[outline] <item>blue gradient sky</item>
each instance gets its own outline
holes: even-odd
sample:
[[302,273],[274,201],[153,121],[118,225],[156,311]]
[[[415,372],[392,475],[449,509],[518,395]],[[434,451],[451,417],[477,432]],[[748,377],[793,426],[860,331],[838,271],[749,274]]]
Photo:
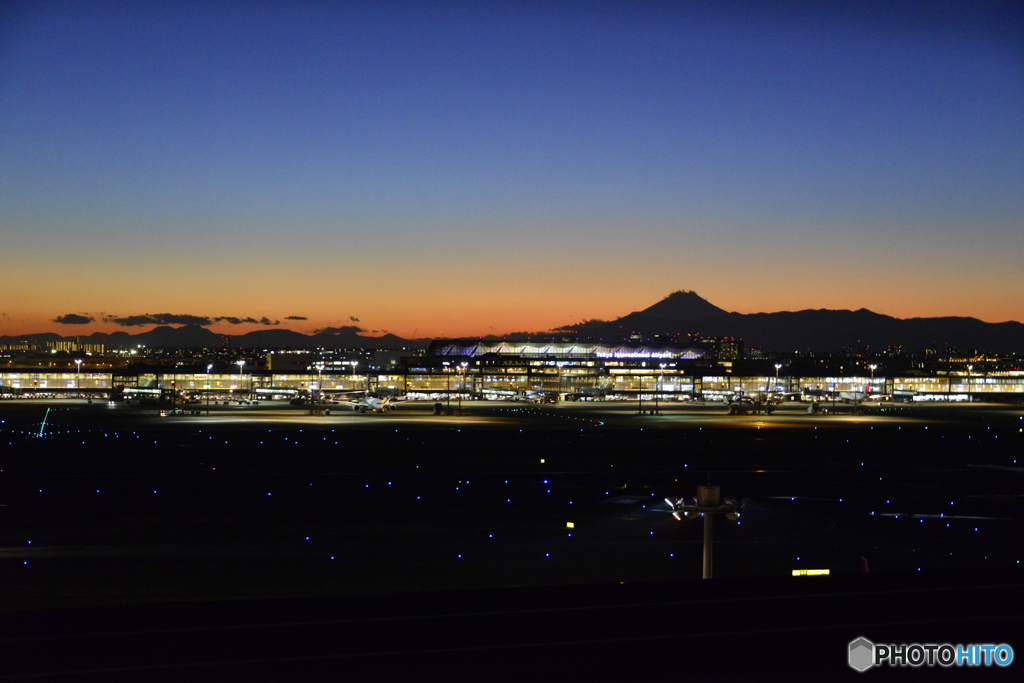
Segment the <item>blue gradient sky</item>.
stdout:
[[[596,3],[583,10],[574,3],[253,3],[99,3],[11,4],[0,15],[0,266],[5,274],[0,335],[56,329],[66,334],[116,328],[99,318],[168,311],[208,316],[307,317],[293,328],[308,331],[358,317],[365,328],[402,334],[463,335],[542,329],[586,318],[611,318],[645,307],[677,288],[693,289],[720,307],[743,312],[863,307],[901,317],[968,314],[990,321],[1024,318],[1024,12],[1017,4],[853,3],[844,11],[791,2],[763,10],[753,3]],[[74,329],[49,322],[67,312],[93,316],[98,322]]]

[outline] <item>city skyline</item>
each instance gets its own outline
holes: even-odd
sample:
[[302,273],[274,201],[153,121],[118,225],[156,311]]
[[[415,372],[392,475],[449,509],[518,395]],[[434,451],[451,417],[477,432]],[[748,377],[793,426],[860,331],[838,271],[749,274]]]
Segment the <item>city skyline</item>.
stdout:
[[[0,335],[144,329],[115,321],[162,312],[213,319],[216,332],[240,334],[274,323],[302,332],[349,325],[410,338],[542,331],[588,319],[611,320],[650,305],[678,288],[691,289],[724,310],[748,313],[816,308],[868,310],[897,317],[971,316],[990,322],[1024,319],[1024,276],[1019,267],[1024,220],[1024,51],[1021,47],[1022,10],[1004,4],[867,3],[855,9],[810,8],[793,2],[771,9],[740,2],[714,8],[663,3],[478,7],[470,3],[306,6],[184,3],[139,7],[103,2],[11,5],[0,13],[0,225],[5,296],[0,308]],[[55,324],[68,314],[95,318],[89,325]]]

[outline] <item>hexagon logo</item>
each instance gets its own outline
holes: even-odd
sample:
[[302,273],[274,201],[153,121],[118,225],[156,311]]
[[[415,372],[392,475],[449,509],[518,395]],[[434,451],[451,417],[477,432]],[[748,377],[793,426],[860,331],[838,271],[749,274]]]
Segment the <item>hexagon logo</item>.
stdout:
[[861,637],[849,643],[848,662],[850,667],[862,673],[873,666],[874,654],[874,644],[865,638]]

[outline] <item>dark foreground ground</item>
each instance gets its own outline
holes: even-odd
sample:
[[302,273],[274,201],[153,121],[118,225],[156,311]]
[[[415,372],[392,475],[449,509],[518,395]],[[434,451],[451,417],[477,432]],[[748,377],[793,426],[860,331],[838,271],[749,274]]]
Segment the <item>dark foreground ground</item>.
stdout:
[[[864,416],[811,417],[794,410],[769,417],[724,416],[719,408],[663,408],[663,416],[636,416],[636,406],[557,406],[467,405],[462,416],[433,417],[428,406],[407,405],[393,415],[317,417],[275,406],[178,418],[131,406],[21,402],[0,404],[0,676],[102,680],[383,679],[406,673],[464,679],[745,680],[832,675],[1017,678],[1021,661],[1003,669],[874,669],[858,675],[846,665],[846,644],[860,635],[876,642],[1006,643],[1024,649],[1024,526],[1021,409],[977,406],[898,409]],[[715,580],[701,581],[701,522],[673,520],[662,498],[694,494],[696,485],[711,482],[728,495],[751,499],[738,524],[715,520]],[[830,569],[829,577],[792,577],[800,569]]]

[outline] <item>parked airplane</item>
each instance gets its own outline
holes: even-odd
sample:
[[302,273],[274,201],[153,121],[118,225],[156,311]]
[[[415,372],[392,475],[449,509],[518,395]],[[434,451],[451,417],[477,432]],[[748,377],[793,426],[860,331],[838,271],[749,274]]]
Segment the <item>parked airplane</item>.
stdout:
[[917,392],[912,390],[898,389],[894,389],[892,397],[894,401],[910,403],[914,401],[916,396],[921,395]]
[[726,405],[730,405],[735,402],[742,400],[754,400],[764,395],[764,392],[749,392],[738,388],[734,390],[728,389],[722,390],[716,393],[721,397],[722,402]]
[[804,395],[802,391],[787,391],[777,388],[776,388],[766,394],[777,403],[781,403],[787,401],[798,401],[802,399]]
[[741,396],[728,403],[728,414],[733,415],[741,415],[749,413],[771,415],[775,409],[775,402],[769,398],[765,399]]
[[830,400],[832,396],[827,390],[804,388],[799,396],[799,400],[803,402],[808,402],[815,403]]
[[838,395],[840,401],[847,403],[860,403],[864,401],[882,401],[888,398],[886,395],[878,393],[871,393],[871,386],[869,382],[864,391],[841,391]]
[[543,392],[529,391],[525,391],[518,395],[511,398],[514,401],[525,401],[535,403],[541,403],[545,401],[545,396]]
[[318,403],[349,406],[354,412],[367,413],[365,412],[382,413],[397,410],[396,398],[389,396],[383,398],[363,392],[351,392],[355,394],[362,394],[354,398],[339,397],[337,394],[330,397],[326,397],[313,400],[295,399],[291,403],[306,404],[314,404]]
[[382,413],[397,410],[397,406],[393,401],[393,397],[381,398],[367,394],[354,401],[339,400],[340,404],[352,406],[353,411],[363,413],[369,412],[378,413]]

